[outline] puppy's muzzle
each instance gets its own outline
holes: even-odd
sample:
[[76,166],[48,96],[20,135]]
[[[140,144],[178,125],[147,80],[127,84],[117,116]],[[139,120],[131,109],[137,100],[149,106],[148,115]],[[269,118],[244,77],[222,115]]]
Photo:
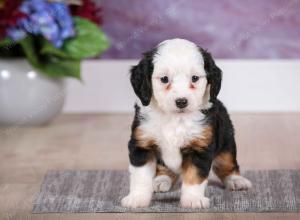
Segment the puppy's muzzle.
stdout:
[[185,98],[179,98],[175,100],[176,105],[179,109],[183,109],[187,107],[188,105],[188,100]]

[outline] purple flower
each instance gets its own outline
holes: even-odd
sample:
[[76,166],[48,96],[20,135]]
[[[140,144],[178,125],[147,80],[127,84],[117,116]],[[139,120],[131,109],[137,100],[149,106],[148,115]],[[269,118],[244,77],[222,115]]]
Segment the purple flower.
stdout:
[[28,16],[19,20],[17,27],[8,30],[8,36],[17,41],[25,37],[27,32],[33,35],[41,35],[49,41],[56,47],[61,47],[66,39],[74,36],[75,32],[71,15],[70,14],[68,6],[64,3],[60,2],[48,2],[44,0],[25,0],[20,7],[20,11]]

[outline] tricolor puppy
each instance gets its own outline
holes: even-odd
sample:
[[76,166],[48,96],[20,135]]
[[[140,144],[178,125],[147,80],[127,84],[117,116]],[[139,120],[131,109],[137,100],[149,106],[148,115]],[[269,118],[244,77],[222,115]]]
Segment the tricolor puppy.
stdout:
[[165,192],[171,189],[178,176],[182,181],[180,205],[187,208],[209,208],[209,200],[204,194],[210,169],[214,171],[229,190],[245,190],[252,186],[250,181],[240,175],[239,168],[236,158],[236,145],[234,137],[234,129],[225,107],[217,98],[221,86],[222,72],[216,65],[211,54],[189,41],[182,39],[174,39],[164,41],[151,51],[145,53],[141,61],[131,69],[131,83],[135,93],[139,99],[135,107],[135,116],[132,126],[132,134],[128,145],[130,162],[129,170],[130,174],[130,192],[122,201],[122,206],[134,208],[146,207],[150,204],[153,192]]

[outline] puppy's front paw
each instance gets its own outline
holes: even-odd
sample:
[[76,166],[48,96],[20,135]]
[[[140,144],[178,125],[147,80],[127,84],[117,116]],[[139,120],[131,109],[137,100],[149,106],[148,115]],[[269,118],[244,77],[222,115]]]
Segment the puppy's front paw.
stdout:
[[128,195],[122,199],[121,204],[124,207],[131,208],[135,208],[148,207],[151,201],[151,196],[147,195],[147,196],[139,194],[130,194]]
[[172,181],[170,177],[166,175],[161,175],[156,177],[155,178],[153,183],[154,191],[157,192],[166,192],[170,190],[172,186]]
[[238,175],[231,175],[227,177],[224,182],[226,188],[230,190],[246,190],[252,187],[252,183],[249,180],[242,176]]
[[195,195],[182,195],[181,198],[180,202],[182,207],[185,208],[199,208],[204,209],[209,208],[210,204],[210,202],[209,198],[203,196]]

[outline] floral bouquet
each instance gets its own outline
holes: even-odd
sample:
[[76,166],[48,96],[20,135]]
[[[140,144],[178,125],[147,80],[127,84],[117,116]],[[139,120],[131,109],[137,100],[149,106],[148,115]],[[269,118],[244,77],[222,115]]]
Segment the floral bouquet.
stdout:
[[30,64],[36,69],[49,76],[70,76],[80,79],[80,61],[83,59],[98,56],[109,47],[109,42],[99,26],[102,24],[101,9],[94,4],[91,0],[0,0],[0,58],[21,57],[26,57]]

